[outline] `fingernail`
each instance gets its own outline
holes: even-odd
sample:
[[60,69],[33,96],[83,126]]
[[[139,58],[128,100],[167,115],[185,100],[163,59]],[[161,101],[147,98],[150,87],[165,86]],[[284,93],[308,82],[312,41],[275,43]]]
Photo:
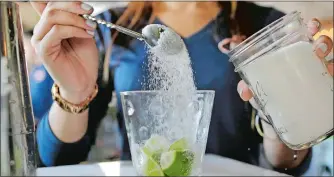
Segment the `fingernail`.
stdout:
[[320,24],[318,21],[312,21],[312,25],[317,28],[321,25]]
[[317,21],[310,21],[307,26],[310,28],[312,28],[319,29],[320,23]]
[[94,31],[86,30],[86,32],[90,35],[94,36],[95,32]]
[[237,88],[237,90],[240,96],[242,96],[243,91],[244,87],[241,87],[241,86]]
[[333,58],[334,60],[333,56],[333,52],[332,52],[325,57],[325,58],[327,62],[333,63]]
[[86,19],[86,24],[91,27],[94,28],[98,27],[97,26],[97,24],[93,21],[88,19],[87,21]]
[[322,43],[318,45],[318,48],[321,49],[321,50],[324,54],[327,50],[327,45],[324,43]]
[[218,44],[218,48],[221,48],[222,46],[223,41],[220,41]]
[[81,6],[82,9],[86,11],[90,11],[93,7],[85,3],[82,3]]

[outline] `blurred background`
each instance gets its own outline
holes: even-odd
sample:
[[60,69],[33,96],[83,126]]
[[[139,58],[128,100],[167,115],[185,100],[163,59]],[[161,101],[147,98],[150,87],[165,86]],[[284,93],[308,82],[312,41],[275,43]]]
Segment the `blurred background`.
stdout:
[[[91,151],[89,158],[86,162],[92,162],[108,160],[117,160],[119,155],[120,147],[120,138],[118,130],[118,126],[115,114],[116,99],[115,96],[112,100],[108,114],[103,121],[99,129],[95,147]],[[309,2],[259,2],[253,1],[256,3],[263,6],[271,6],[286,13],[288,13],[296,10],[301,12],[305,20],[308,20],[312,18],[318,18],[322,24],[322,30],[314,37],[316,38],[322,34],[329,35],[333,40],[333,2],[319,2],[315,1]],[[305,176],[333,176],[333,137],[314,147],[313,156],[314,157],[312,162],[311,167]],[[39,17],[32,8],[29,3],[24,3],[22,2],[20,7],[22,20],[25,33],[25,49],[29,69],[30,69],[39,65],[42,63],[35,57],[34,51],[30,44],[30,38],[32,34],[32,30],[39,19]],[[120,2],[113,2],[102,1],[98,2],[87,2],[92,5],[93,5],[95,10],[94,15],[98,14],[110,8],[123,7],[128,3],[124,1]],[[32,77],[38,77],[43,80],[43,75],[36,75]],[[334,57],[332,55],[328,57]]]

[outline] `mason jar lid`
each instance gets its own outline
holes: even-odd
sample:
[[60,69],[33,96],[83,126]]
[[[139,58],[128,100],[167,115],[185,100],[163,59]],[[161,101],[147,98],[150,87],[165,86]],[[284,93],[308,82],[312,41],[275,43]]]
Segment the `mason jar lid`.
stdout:
[[303,21],[300,16],[300,12],[295,11],[282,17],[263,28],[254,34],[238,45],[228,53],[229,57],[230,57],[229,61],[233,63],[235,67],[235,72],[239,72],[240,68],[248,64],[253,61],[257,58],[265,54],[269,51],[272,51],[290,43],[289,41],[299,35],[295,34],[306,34],[303,27]]

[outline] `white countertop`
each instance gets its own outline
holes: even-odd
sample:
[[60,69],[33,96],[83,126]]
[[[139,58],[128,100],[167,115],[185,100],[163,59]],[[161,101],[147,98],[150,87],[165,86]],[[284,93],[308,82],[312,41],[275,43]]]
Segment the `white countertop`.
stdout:
[[[37,176],[136,176],[136,173],[132,165],[132,161],[116,161],[114,162],[105,162],[90,164],[71,165],[65,166],[51,167],[37,168]],[[203,162],[203,176],[287,176],[287,175],[258,167],[230,159],[214,155],[205,155]]]

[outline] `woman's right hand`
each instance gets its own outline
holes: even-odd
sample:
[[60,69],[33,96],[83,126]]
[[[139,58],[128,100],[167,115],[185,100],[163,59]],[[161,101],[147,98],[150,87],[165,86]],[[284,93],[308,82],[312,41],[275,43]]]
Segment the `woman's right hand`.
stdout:
[[34,29],[34,34],[31,41],[38,57],[42,60],[45,67],[55,82],[60,88],[60,92],[63,97],[70,102],[75,103],[79,103],[85,100],[93,91],[96,83],[98,71],[98,50],[93,38],[96,25],[97,24],[89,20],[86,20],[77,14],[90,14],[94,11],[92,7],[82,2],[56,2],[34,2],[31,3],[35,10],[39,13],[41,17]]

